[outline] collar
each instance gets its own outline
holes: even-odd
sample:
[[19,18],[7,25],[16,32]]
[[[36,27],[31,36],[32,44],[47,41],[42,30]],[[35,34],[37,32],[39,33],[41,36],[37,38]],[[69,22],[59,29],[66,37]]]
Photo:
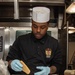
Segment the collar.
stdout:
[[39,42],[43,44],[45,43],[48,36],[48,34],[46,33],[43,38],[39,39],[36,39],[33,33],[31,33],[31,39],[35,42]]

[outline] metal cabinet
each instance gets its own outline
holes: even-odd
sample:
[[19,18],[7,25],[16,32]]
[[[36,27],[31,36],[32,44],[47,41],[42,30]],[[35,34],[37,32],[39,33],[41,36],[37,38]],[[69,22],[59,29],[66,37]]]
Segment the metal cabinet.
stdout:
[[0,28],[0,59],[3,58],[4,46],[4,28]]

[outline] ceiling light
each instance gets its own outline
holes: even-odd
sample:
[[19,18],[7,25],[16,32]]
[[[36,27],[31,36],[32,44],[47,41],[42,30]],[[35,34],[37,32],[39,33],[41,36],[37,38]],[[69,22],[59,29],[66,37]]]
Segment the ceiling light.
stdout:
[[[75,27],[69,26],[68,29],[75,29]],[[66,27],[65,25],[64,29],[68,28]]]
[[70,26],[69,25],[68,29],[75,29],[74,27]]
[[70,34],[75,33],[75,30],[69,30],[68,33]]
[[73,14],[75,13],[75,0],[71,3],[71,5],[66,9],[66,13]]

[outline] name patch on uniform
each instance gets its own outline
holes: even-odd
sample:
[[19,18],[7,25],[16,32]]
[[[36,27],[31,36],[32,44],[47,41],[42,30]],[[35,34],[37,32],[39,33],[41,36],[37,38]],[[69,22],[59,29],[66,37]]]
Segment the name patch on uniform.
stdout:
[[45,50],[46,58],[50,58],[52,53],[52,50],[49,48],[48,48]]

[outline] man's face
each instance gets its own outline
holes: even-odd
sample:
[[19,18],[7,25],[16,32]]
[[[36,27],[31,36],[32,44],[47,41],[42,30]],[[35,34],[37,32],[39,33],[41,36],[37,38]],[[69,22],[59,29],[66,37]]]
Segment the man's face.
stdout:
[[32,21],[32,31],[35,37],[35,38],[40,39],[46,34],[48,27],[48,23],[47,22],[45,23],[39,23]]

